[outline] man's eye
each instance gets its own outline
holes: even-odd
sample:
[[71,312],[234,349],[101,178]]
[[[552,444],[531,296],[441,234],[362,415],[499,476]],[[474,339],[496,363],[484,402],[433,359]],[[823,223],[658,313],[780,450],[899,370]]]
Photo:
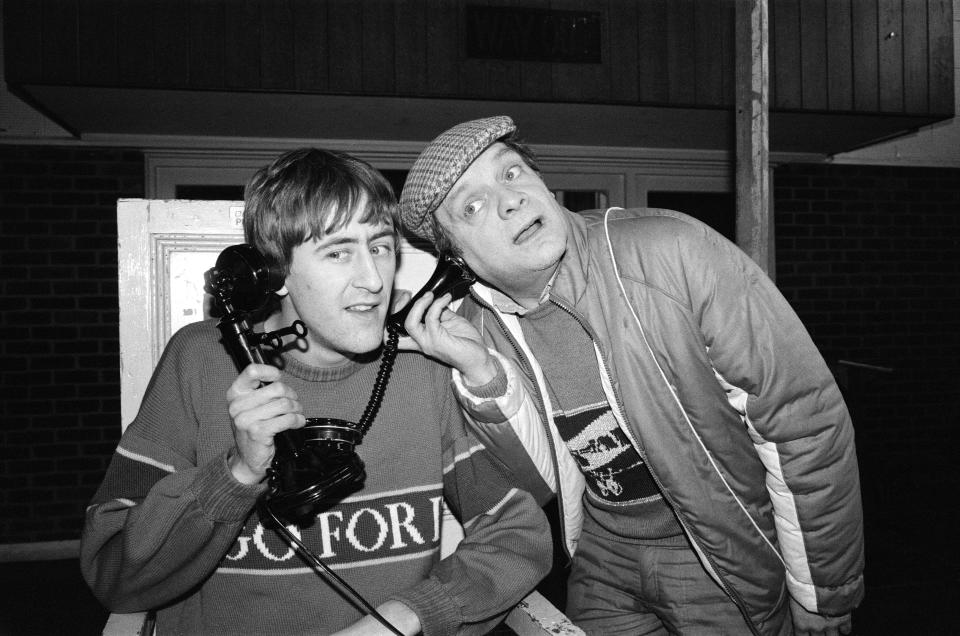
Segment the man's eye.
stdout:
[[334,251],[327,252],[326,257],[327,259],[335,261],[344,261],[347,257],[347,252],[343,250],[336,250]]
[[505,173],[504,177],[507,182],[512,181],[520,177],[522,171],[520,165],[514,165],[509,168]]
[[379,245],[375,245],[371,246],[371,253],[375,255],[389,255],[393,253],[394,249],[392,245],[384,244]]
[[480,210],[482,206],[482,200],[476,200],[468,203],[464,206],[464,214],[468,217],[476,215]]

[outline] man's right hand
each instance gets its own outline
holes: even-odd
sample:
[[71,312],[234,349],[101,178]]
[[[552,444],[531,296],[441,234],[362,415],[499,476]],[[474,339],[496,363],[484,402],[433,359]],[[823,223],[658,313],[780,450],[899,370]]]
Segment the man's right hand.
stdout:
[[274,436],[284,430],[304,427],[305,419],[296,392],[279,381],[281,372],[273,366],[262,364],[250,364],[239,375],[227,392],[228,410],[232,420],[236,451],[231,456],[229,465],[232,474],[240,483],[253,484],[262,482],[275,453]]

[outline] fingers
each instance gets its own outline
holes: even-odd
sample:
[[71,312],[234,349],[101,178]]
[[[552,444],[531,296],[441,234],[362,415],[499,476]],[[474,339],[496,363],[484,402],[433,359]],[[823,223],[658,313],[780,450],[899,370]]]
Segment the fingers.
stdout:
[[273,382],[280,378],[280,371],[276,368],[270,365],[262,364],[250,364],[240,373],[229,389],[227,395],[228,402],[244,394],[249,393],[257,389],[263,384]]

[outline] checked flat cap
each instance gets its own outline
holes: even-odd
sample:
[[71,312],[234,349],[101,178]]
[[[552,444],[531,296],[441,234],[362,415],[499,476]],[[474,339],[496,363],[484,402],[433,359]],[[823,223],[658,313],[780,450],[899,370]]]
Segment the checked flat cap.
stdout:
[[419,155],[408,175],[399,202],[400,214],[405,227],[417,236],[432,241],[434,237],[427,219],[439,206],[454,184],[477,157],[493,143],[517,129],[509,116],[496,116],[458,124],[435,138]]

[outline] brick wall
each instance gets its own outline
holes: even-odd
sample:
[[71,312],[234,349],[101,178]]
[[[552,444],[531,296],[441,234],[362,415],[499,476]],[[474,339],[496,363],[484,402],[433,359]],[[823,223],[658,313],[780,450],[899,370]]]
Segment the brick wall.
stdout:
[[[960,302],[960,170],[829,165],[791,165],[775,170],[777,281],[837,374],[854,417],[861,468],[900,475],[900,483],[909,482],[911,472],[945,470],[953,461],[948,449],[957,443],[960,420]],[[837,365],[841,359],[894,369],[888,372]]]
[[144,196],[143,153],[120,149],[72,147],[0,146],[0,295],[2,307],[0,314],[0,386],[3,392],[0,433],[0,543],[78,538],[85,506],[100,479],[119,436],[119,393],[116,199]]
[[[960,301],[960,170],[794,164],[776,169],[774,177],[778,283],[840,379],[854,415],[865,489],[882,489],[890,482],[875,477],[906,465],[928,471],[931,481],[946,464],[948,442],[955,443],[960,415],[960,322],[954,309]],[[143,196],[143,157],[135,150],[0,146],[0,265],[2,286],[0,385],[3,391],[0,433],[0,543],[78,538],[84,507],[100,479],[120,433],[115,199]],[[890,373],[838,366],[839,359],[892,368]],[[925,484],[916,472],[896,485]]]

